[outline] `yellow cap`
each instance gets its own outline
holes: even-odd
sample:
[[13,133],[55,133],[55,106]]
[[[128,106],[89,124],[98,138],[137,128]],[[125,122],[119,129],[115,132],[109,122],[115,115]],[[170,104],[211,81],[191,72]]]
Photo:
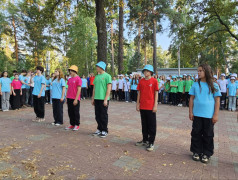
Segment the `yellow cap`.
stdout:
[[78,73],[78,67],[76,65],[72,65],[68,70],[72,70]]

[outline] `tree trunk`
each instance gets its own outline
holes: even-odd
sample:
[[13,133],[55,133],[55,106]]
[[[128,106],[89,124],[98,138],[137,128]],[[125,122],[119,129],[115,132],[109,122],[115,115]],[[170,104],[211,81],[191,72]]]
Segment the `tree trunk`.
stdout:
[[123,0],[119,0],[119,41],[118,56],[118,72],[121,73],[122,73],[123,69],[123,54],[124,56],[123,47],[123,29],[124,31],[123,26],[123,19],[124,13],[123,15],[124,4]]
[[140,55],[140,50],[141,36],[141,19],[139,19],[139,23],[138,32],[138,36],[137,47],[137,51]]
[[17,30],[16,29],[14,16],[12,16],[12,24],[14,29],[14,33],[15,47],[15,53],[16,59],[17,65],[19,61],[18,52],[18,47],[17,34]]
[[147,45],[145,41],[144,50],[144,57],[145,55],[144,63],[146,66],[147,62],[147,50],[146,52],[147,48]]
[[113,22],[112,20],[111,27],[111,59],[112,57],[111,62],[111,67],[112,75],[114,76],[115,73],[114,68],[114,49],[113,34]]
[[107,38],[106,23],[106,19],[104,7],[104,0],[95,0],[96,6],[96,18],[97,34],[98,38],[97,53],[97,61],[105,61],[103,62],[107,63]]
[[[156,29],[157,23],[155,18],[153,18],[153,65],[155,74],[157,74],[157,48],[156,35],[156,31],[157,33]],[[154,10],[154,6],[153,9],[153,13],[155,16]]]

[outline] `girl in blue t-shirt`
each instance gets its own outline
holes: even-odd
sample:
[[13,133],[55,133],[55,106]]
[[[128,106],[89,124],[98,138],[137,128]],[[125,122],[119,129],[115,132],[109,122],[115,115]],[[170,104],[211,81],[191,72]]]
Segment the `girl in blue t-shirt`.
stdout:
[[50,104],[50,100],[51,96],[50,98],[50,92],[51,80],[49,75],[47,75],[46,78],[46,87],[45,92],[46,100],[46,104]]
[[228,109],[230,111],[231,111],[235,112],[236,110],[236,98],[238,97],[236,97],[238,94],[238,87],[235,82],[235,77],[231,77],[230,82],[227,87],[227,96],[229,100]]
[[220,103],[220,98],[221,94],[218,86],[213,80],[212,71],[210,66],[205,64],[198,67],[198,82],[194,82],[189,92],[190,97],[189,106],[189,119],[193,122],[191,136],[191,145],[190,149],[193,154],[193,160],[197,161],[201,161],[204,163],[208,163],[210,158],[213,154],[214,150],[214,125],[218,120],[218,115]]
[[9,101],[11,93],[11,81],[9,77],[8,79],[8,75],[7,71],[4,71],[1,76],[0,81],[0,94],[2,98],[1,97],[2,105],[2,110],[3,112],[8,111],[9,111]]

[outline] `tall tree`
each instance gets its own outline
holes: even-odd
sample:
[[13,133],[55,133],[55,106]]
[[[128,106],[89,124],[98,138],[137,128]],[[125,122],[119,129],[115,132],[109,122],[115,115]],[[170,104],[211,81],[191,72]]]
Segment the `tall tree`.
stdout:
[[119,0],[119,40],[118,55],[118,72],[121,73],[123,72],[123,58],[124,54],[123,43],[123,35],[124,27],[123,29],[124,19],[124,2],[123,0]]
[[104,0],[95,0],[96,6],[96,18],[97,34],[98,38],[97,53],[97,61],[103,61],[107,63],[107,34],[106,23],[106,19],[104,5]]

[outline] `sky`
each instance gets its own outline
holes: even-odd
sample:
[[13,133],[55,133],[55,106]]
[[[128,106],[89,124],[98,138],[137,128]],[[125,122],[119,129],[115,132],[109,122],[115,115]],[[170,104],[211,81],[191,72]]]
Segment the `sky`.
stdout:
[[[163,50],[168,50],[169,46],[170,46],[171,38],[170,36],[169,38],[169,21],[170,20],[166,19],[162,21],[163,32],[157,33],[157,46],[161,46]],[[125,22],[124,27],[124,38],[130,40],[128,41],[133,41],[133,40],[135,37],[135,35],[132,35],[128,36],[129,29],[128,28]]]

